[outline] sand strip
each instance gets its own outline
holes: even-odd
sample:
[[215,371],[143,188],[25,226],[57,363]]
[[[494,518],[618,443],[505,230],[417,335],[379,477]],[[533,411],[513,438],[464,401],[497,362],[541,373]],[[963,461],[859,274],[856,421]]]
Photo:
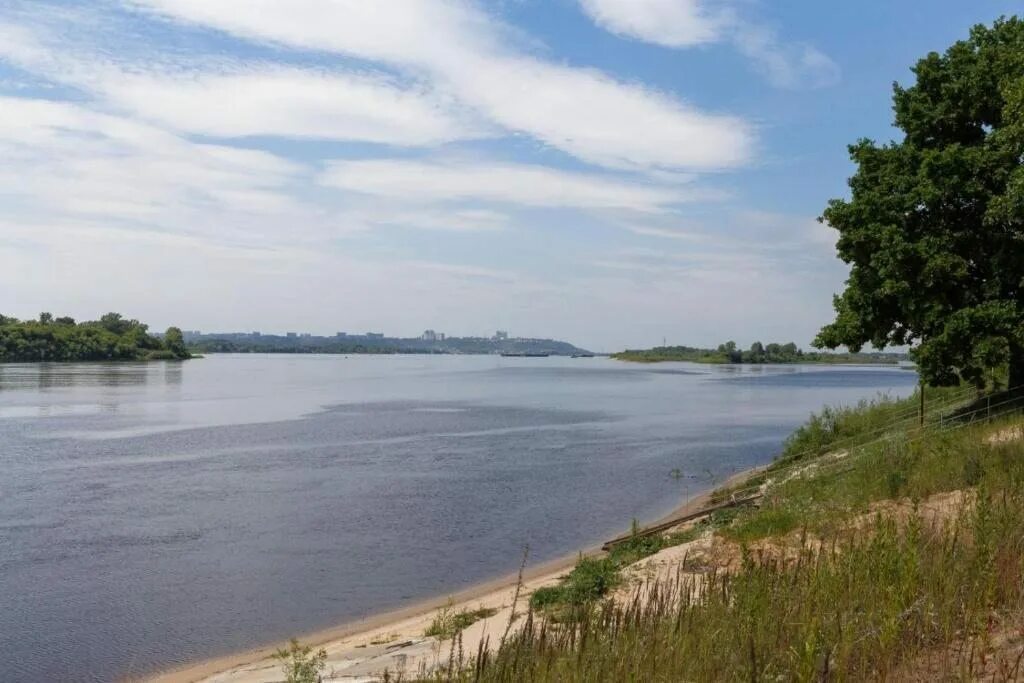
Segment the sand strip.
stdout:
[[[513,573],[451,594],[422,601],[413,605],[302,636],[299,641],[326,649],[328,658],[325,680],[355,681],[374,681],[385,668],[392,672],[402,670],[409,673],[447,661],[451,644],[423,636],[424,632],[441,608],[474,610],[483,607],[498,610],[493,616],[475,623],[462,633],[464,651],[475,654],[479,642],[488,638],[492,647],[499,641],[509,621],[517,575]],[[281,679],[280,663],[268,657],[285,643],[280,642],[162,672],[140,679],[154,683],[191,683],[199,680],[208,683],[270,683]],[[580,553],[572,553],[558,559],[526,568],[517,610],[521,614],[525,609],[530,594],[539,587],[553,584],[575,564]],[[670,513],[649,525],[655,525],[675,517],[692,513],[708,506],[711,493],[715,488],[736,485],[764,468],[758,467],[737,473],[715,486],[691,497]],[[601,554],[600,546],[583,550],[584,555]]]

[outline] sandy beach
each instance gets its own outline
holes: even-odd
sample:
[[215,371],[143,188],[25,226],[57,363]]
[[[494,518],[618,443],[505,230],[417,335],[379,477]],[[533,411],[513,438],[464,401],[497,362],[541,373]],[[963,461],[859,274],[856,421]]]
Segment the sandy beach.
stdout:
[[[581,553],[572,553],[552,561],[525,568],[517,605],[513,606],[518,574],[514,573],[475,585],[458,592],[426,600],[410,606],[301,636],[300,642],[326,650],[328,656],[325,679],[352,683],[376,681],[383,671],[415,673],[447,660],[451,642],[425,636],[424,632],[442,608],[474,610],[481,608],[496,610],[493,616],[476,622],[462,632],[463,649],[474,653],[485,638],[493,648],[498,643],[506,629],[513,609],[519,614],[525,611],[530,594],[538,588],[556,583],[576,562]],[[280,642],[232,654],[149,675],[140,679],[152,683],[271,683],[281,679],[280,664],[269,656],[287,643]],[[698,511],[707,506],[712,491],[717,487],[736,485],[762,468],[753,468],[735,474],[711,488],[690,497],[670,513],[649,524],[654,525]],[[601,553],[600,546],[581,551],[586,555]]]

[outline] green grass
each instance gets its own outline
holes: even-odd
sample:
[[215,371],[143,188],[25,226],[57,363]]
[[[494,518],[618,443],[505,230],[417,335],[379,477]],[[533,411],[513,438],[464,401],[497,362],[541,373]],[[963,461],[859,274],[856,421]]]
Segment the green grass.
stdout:
[[[1020,417],[949,430],[902,425],[904,402],[884,400],[823,416],[792,440],[784,459],[816,468],[782,482],[796,468],[778,466],[766,476],[775,479],[760,508],[725,511],[703,524],[744,547],[760,538],[786,536],[799,541],[787,561],[746,551],[742,568],[734,574],[712,571],[699,581],[682,579],[653,586],[650,599],[617,604],[602,598],[617,584],[619,570],[638,558],[684,539],[633,539],[603,558],[583,558],[558,587],[535,594],[521,628],[494,653],[482,650],[436,675],[439,680],[477,681],[892,680],[930,677],[911,673],[925,655],[943,674],[955,679],[973,677],[987,665],[986,677],[1004,681],[1022,675],[1021,660],[995,663],[981,655],[1002,624],[1017,624],[1024,609],[1024,442],[986,443],[985,437],[1005,425],[1020,423]],[[962,489],[977,491],[977,505],[952,513],[943,526],[925,525],[914,515],[903,525],[881,515],[861,517],[869,521],[853,528],[848,520],[871,509],[872,503],[892,499],[921,501],[937,493]],[[816,458],[844,440],[857,444],[844,459]]]
[[[781,456],[773,463],[772,468],[776,469],[806,458],[818,456],[832,450],[845,449],[867,442],[876,440],[888,433],[902,433],[919,424],[920,395],[918,390],[906,399],[895,399],[883,394],[872,401],[861,400],[856,406],[842,407],[825,407],[820,413],[812,414],[806,423],[795,430],[786,441]],[[930,423],[950,408],[970,399],[974,395],[968,387],[926,388],[925,417]]]
[[926,433],[906,432],[856,449],[847,457],[821,464],[813,477],[795,477],[770,489],[757,511],[741,511],[735,521],[724,533],[735,540],[748,542],[761,537],[784,534],[801,527],[820,534],[829,534],[837,524],[853,515],[866,512],[872,502],[889,499],[923,500],[937,493],[979,486],[993,490],[1004,488],[1007,478],[1018,477],[1020,465],[1007,452],[1016,452],[1019,446],[1010,443],[996,448],[983,442],[983,435],[1008,424],[1005,420],[997,420],[989,425]]
[[632,537],[614,546],[606,555],[599,557],[580,557],[573,569],[556,585],[539,588],[531,595],[530,605],[532,609],[545,611],[550,618],[561,621],[577,618],[596,601],[621,584],[621,570],[641,559],[654,554],[665,548],[693,540],[703,528],[699,527],[668,535],[638,536],[639,526],[634,519]]
[[441,609],[424,632],[424,636],[442,639],[448,639],[480,620],[492,617],[499,611],[494,608],[480,607],[474,610],[463,609],[455,611],[451,604]]

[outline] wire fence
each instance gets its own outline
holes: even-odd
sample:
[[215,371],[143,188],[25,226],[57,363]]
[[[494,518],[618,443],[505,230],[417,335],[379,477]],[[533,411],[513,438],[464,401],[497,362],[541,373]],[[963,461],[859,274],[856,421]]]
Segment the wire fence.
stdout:
[[[667,520],[653,526],[605,542],[604,550],[638,535],[647,536],[722,508],[750,502],[760,497],[769,485],[798,476],[836,474],[853,470],[853,461],[871,452],[873,447],[886,442],[912,443],[939,433],[955,430],[1024,412],[1024,384],[979,398],[975,389],[969,387],[946,394],[942,399],[910,409],[896,411],[894,418],[875,429],[794,454],[786,454],[787,458],[795,460],[787,465],[765,468],[761,475],[748,478],[749,483],[728,490],[727,495],[717,500],[713,499],[710,507],[683,517]],[[909,429],[915,421],[919,423],[917,431]],[[963,411],[974,404],[979,406]],[[865,435],[875,437],[864,440]]]
[[[832,442],[827,447],[827,453],[823,453],[820,447],[789,456],[797,460],[785,466],[767,469],[765,480],[730,490],[728,495],[733,499],[748,498],[758,491],[763,490],[768,482],[784,481],[801,474],[817,476],[833,473],[842,469],[852,470],[852,462],[870,452],[873,447],[885,442],[914,443],[937,433],[953,431],[1007,417],[1024,412],[1024,384],[985,397],[970,399],[960,393],[932,407],[932,418],[921,420],[919,416],[906,417],[890,421],[881,427],[866,434],[882,434],[851,445],[839,445],[843,440]],[[913,419],[923,423],[916,432],[909,436],[907,427],[912,426]],[[817,455],[825,457],[830,453],[834,456],[827,460],[819,459],[807,462],[807,456]],[[959,410],[981,402],[985,404],[966,410]]]

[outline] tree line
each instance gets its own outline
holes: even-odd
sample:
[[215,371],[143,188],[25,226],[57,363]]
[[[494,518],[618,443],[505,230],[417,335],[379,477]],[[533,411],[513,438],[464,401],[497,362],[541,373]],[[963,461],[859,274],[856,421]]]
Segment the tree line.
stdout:
[[883,353],[839,353],[805,352],[793,342],[764,344],[760,341],[754,342],[747,350],[739,349],[735,341],[728,341],[713,349],[708,349],[684,346],[664,346],[641,350],[628,350],[611,355],[615,359],[638,362],[684,361],[703,363],[728,364],[843,363],[871,363],[894,364],[905,357],[899,354]]
[[50,312],[42,312],[36,320],[22,320],[0,314],[0,362],[40,362],[146,360],[176,360],[190,357],[181,329],[171,326],[161,337],[150,334],[147,325],[114,312],[108,313],[95,321],[77,322],[69,316],[54,317]]

